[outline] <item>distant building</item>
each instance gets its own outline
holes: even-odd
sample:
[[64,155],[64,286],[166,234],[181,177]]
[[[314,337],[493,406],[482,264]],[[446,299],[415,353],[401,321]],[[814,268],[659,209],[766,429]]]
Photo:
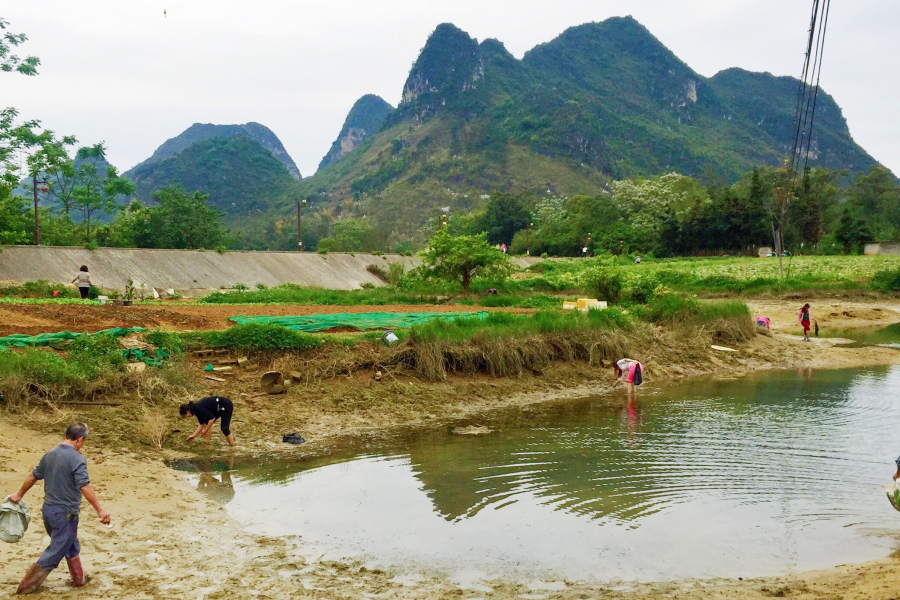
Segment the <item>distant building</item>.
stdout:
[[864,251],[864,255],[900,255],[900,242],[875,242],[865,244]]

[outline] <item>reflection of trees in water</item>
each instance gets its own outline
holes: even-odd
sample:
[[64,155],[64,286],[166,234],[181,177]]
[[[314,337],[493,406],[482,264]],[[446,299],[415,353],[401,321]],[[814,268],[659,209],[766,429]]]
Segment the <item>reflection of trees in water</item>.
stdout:
[[[546,408],[516,422],[493,426],[498,433],[477,439],[464,436],[419,440],[409,448],[413,468],[437,511],[448,521],[473,516],[486,507],[500,508],[525,493],[557,509],[598,518],[608,517],[631,521],[693,499],[700,489],[728,495],[752,496],[763,501],[792,499],[797,485],[816,482],[815,458],[798,458],[790,446],[793,439],[812,447],[823,434],[817,423],[830,428],[834,420],[843,418],[839,408],[846,403],[854,371],[805,378],[791,372],[761,379],[751,378],[737,382],[700,382],[636,402],[621,400],[619,404],[577,403]],[[741,481],[752,481],[762,473],[769,479],[753,490]]]
[[812,378],[791,371],[733,381],[701,381],[671,388],[659,394],[638,393],[639,400],[630,404],[621,396],[605,401],[597,399],[513,410],[498,418],[466,424],[489,425],[496,432],[486,436],[448,435],[446,430],[420,432],[403,440],[344,448],[330,455],[289,460],[239,459],[230,466],[214,461],[194,461],[190,469],[211,474],[199,484],[207,491],[232,498],[231,478],[214,472],[234,468],[241,482],[288,484],[308,470],[346,463],[367,456],[408,455],[416,478],[440,515],[449,520],[471,517],[486,507],[501,507],[525,493],[556,508],[587,516],[631,521],[694,498],[700,489],[748,501],[792,501],[803,486],[820,486],[822,476],[847,477],[824,459],[841,449],[813,454],[797,454],[797,449],[829,446],[828,434],[855,412],[853,390],[864,385],[880,386],[888,371],[876,370],[814,371]]

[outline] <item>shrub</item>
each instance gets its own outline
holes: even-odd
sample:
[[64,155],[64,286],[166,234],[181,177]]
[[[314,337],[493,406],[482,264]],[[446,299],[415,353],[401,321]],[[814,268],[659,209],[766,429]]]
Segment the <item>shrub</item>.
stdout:
[[900,269],[895,269],[893,270],[883,270],[876,272],[870,284],[875,290],[887,293],[894,292],[900,292]]
[[251,323],[244,325],[237,325],[227,330],[204,333],[206,342],[213,348],[224,348],[249,351],[304,350],[312,349],[321,346],[319,338],[276,325]]
[[145,337],[147,342],[167,352],[171,355],[180,355],[182,352],[181,336],[176,333],[167,331],[160,329],[156,329],[146,334]]
[[589,289],[597,294],[599,298],[606,300],[611,303],[618,302],[620,298],[624,285],[623,277],[616,270],[609,268],[591,269],[583,274],[582,279],[583,284]]

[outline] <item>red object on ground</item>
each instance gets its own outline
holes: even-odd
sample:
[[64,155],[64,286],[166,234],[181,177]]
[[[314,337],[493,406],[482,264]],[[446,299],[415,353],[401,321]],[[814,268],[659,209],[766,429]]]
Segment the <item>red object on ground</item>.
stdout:
[[59,290],[54,290],[53,292],[53,296],[54,298],[58,297],[59,293]]

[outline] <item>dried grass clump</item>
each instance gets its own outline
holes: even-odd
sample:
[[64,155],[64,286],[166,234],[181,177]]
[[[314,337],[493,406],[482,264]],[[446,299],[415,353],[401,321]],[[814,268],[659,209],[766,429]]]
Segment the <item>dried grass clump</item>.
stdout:
[[169,419],[167,415],[158,410],[144,408],[139,430],[143,438],[153,446],[161,450],[163,449],[164,442],[171,432]]
[[13,376],[0,378],[0,401],[7,411],[19,413],[27,409],[31,403],[32,395],[30,392],[28,382],[22,377]]

